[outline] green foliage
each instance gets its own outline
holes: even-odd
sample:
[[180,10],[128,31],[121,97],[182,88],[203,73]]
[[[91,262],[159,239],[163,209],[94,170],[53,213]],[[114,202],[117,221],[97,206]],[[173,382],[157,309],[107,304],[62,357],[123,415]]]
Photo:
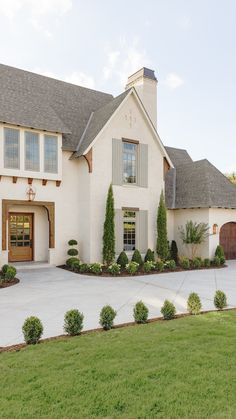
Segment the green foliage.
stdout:
[[193,268],[197,269],[201,268],[202,264],[202,262],[200,258],[195,257],[192,261],[192,264]]
[[88,273],[90,270],[90,268],[88,264],[84,263],[82,264],[80,264],[80,268],[79,269],[80,273]]
[[202,306],[200,298],[198,294],[193,292],[189,295],[187,303],[187,308],[190,314],[192,314],[196,315],[200,313]]
[[226,260],[224,256],[221,256],[220,259],[220,264],[223,265],[225,264]]
[[112,328],[113,326],[114,320],[116,316],[117,313],[116,312],[111,306],[108,305],[103,307],[100,313],[100,324],[103,328],[104,330],[108,330]]
[[169,248],[167,236],[167,212],[164,198],[164,194],[162,190],[160,197],[160,198],[157,217],[157,241],[156,250],[159,257],[164,260],[168,259],[169,255]]
[[38,343],[38,342],[41,337],[43,333],[43,326],[39,318],[32,316],[26,319],[23,325],[22,330],[24,337],[25,342],[28,344],[34,344]]
[[169,260],[165,262],[165,266],[167,269],[174,270],[176,269],[176,263],[174,259],[170,259],[172,260]]
[[9,266],[8,264],[4,264],[1,269],[1,271],[3,275],[4,277]]
[[83,323],[84,315],[81,313],[76,309],[73,309],[66,312],[64,318],[64,331],[70,335],[73,336],[78,335],[80,334],[82,329],[83,329]]
[[145,263],[144,261],[143,268],[144,272],[148,273],[154,269],[155,268],[155,264],[151,261],[146,261]]
[[164,271],[164,269],[165,265],[163,261],[159,260],[157,261],[155,266],[158,271],[160,272]]
[[184,257],[180,258],[180,265],[182,268],[188,270],[186,269],[190,269],[190,260],[188,258]]
[[77,261],[78,261],[80,260],[76,257],[71,257],[66,260],[66,265],[70,268],[72,268],[73,263]]
[[100,275],[102,272],[102,264],[98,263],[94,263],[90,264],[89,268],[90,272],[92,272],[94,274]]
[[215,256],[220,257],[218,258],[225,257],[224,250],[222,246],[220,245],[219,244],[216,248],[215,252]]
[[174,304],[167,300],[165,300],[163,305],[161,309],[161,314],[162,312],[163,317],[165,320],[169,320],[174,318],[176,313],[176,309],[174,305]]
[[16,274],[16,268],[13,266],[11,266],[9,265],[6,270],[4,276],[5,279],[9,281],[15,278]]
[[74,248],[72,248],[68,250],[67,253],[68,255],[74,257],[78,255],[78,250]]
[[106,206],[106,210],[104,226],[103,241],[103,262],[107,264],[108,265],[112,263],[115,257],[115,227],[114,218],[115,214],[114,207],[114,201],[112,185],[110,185],[108,192]]
[[71,266],[72,270],[76,272],[79,272],[80,270],[80,260],[78,259],[73,261],[72,260]]
[[126,266],[126,270],[129,274],[133,275],[138,271],[139,265],[137,262],[134,262],[133,261],[129,262]]
[[213,265],[217,267],[221,265],[221,261],[220,257],[216,256],[213,258],[212,264],[213,262]]
[[117,259],[117,263],[121,266],[122,269],[125,269],[127,264],[129,263],[129,261],[126,253],[124,252],[126,251],[122,251],[118,257]]
[[227,306],[227,299],[226,295],[223,291],[219,290],[217,290],[214,297],[214,304],[217,309],[221,310]]
[[155,260],[154,251],[153,251],[149,248],[146,253],[144,260],[144,262],[151,261],[151,262],[155,262]]
[[209,267],[211,266],[211,262],[209,258],[205,258],[203,264],[204,262],[204,266],[208,268]]
[[149,311],[145,304],[141,301],[140,301],[138,302],[137,302],[134,308],[133,313],[134,319],[136,323],[147,323],[148,315]]
[[78,244],[78,242],[74,239],[72,239],[68,241],[68,245],[70,246],[74,246]]
[[236,173],[235,172],[231,172],[233,173],[226,174],[226,176],[232,183],[236,184]]
[[179,228],[179,234],[182,241],[185,245],[190,245],[191,249],[191,259],[193,260],[195,256],[196,252],[198,246],[204,242],[209,235],[209,226],[205,223],[199,223],[191,221],[187,221],[186,225]]
[[119,264],[114,262],[113,263],[109,265],[108,270],[108,272],[112,275],[119,275],[120,273],[120,268],[121,268]]
[[177,265],[178,263],[178,248],[175,240],[172,240],[171,245],[170,251],[170,255],[171,259],[173,259]]
[[139,250],[137,249],[135,249],[134,253],[133,253],[131,261],[134,262],[138,263],[141,266],[143,263],[142,257]]

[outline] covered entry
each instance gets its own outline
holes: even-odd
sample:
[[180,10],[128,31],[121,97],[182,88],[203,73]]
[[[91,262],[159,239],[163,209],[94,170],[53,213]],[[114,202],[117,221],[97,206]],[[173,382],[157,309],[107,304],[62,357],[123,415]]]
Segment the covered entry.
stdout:
[[220,234],[220,246],[221,244],[224,250],[226,259],[236,259],[236,222],[230,222],[225,224],[221,227]]

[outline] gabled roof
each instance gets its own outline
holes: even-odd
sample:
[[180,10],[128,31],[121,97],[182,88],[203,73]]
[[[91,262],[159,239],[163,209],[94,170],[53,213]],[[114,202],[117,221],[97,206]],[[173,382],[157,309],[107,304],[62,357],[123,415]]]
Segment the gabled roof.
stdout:
[[193,162],[190,156],[186,150],[165,146],[165,148],[174,166],[177,167],[184,164]]
[[104,106],[113,99],[112,95],[78,86],[58,80],[15,68],[0,64],[0,121],[17,125],[48,131],[63,133],[63,148],[71,151],[75,151],[90,117],[91,113]]
[[165,181],[166,199],[166,204],[169,209],[192,208],[236,208],[236,185],[232,184],[221,172],[206,159],[187,163],[185,154],[183,154],[183,165],[178,161],[176,166],[167,173]]

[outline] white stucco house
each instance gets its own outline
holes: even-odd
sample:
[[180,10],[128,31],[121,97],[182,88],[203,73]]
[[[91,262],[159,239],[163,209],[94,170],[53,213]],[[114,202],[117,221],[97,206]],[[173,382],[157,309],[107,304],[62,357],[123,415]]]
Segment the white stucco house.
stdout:
[[0,214],[1,218],[0,243],[0,264],[19,261],[47,261],[51,264],[61,264],[65,262],[68,247],[67,242],[72,238],[78,241],[80,258],[86,262],[101,261],[103,226],[108,187],[112,182],[115,202],[116,254],[124,249],[131,254],[136,247],[144,254],[148,247],[154,249],[156,241],[156,215],[161,189],[165,191],[168,214],[168,240],[176,240],[181,255],[185,250],[179,240],[178,228],[189,220],[209,223],[211,234],[200,250],[202,257],[213,256],[217,243],[223,243],[227,258],[236,258],[236,187],[227,180],[225,176],[206,160],[194,162],[185,150],[164,147],[157,132],[157,81],[154,71],[144,68],[129,77],[125,91],[115,98],[111,95],[0,64]]

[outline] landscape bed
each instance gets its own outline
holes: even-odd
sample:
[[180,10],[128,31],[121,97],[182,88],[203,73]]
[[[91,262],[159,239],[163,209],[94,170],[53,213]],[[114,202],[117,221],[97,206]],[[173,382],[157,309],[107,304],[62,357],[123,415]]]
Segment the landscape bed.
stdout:
[[17,284],[20,282],[18,278],[14,278],[14,279],[7,281],[0,281],[0,289],[3,288],[9,287]]
[[122,417],[127,418],[189,418],[209,417],[220,418],[225,417],[233,419],[236,415],[236,382],[232,379],[235,366],[236,324],[236,310],[184,317],[171,321],[165,321],[118,329],[102,333],[91,333],[69,339],[63,338],[33,346],[29,346],[19,352],[5,353],[0,354],[0,361],[2,388],[0,394],[1,410],[4,418],[58,417],[63,418],[94,418]]

